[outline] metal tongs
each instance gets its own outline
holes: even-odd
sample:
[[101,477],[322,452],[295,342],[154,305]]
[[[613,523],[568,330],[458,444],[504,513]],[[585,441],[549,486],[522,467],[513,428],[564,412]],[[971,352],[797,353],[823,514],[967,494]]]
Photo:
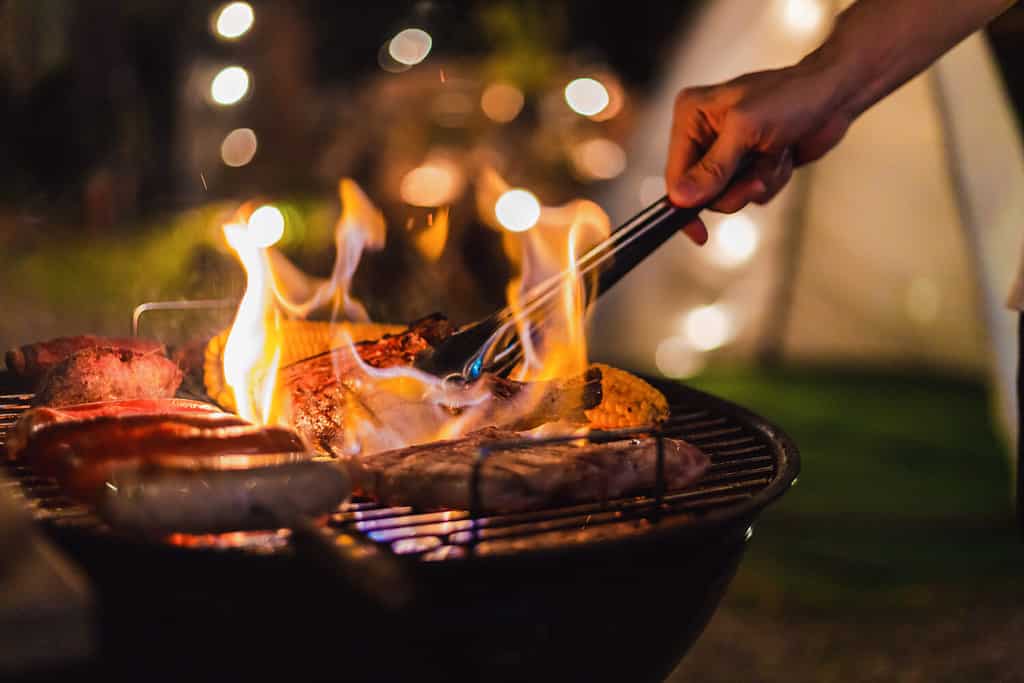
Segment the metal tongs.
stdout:
[[[507,307],[487,317],[463,327],[436,347],[433,353],[416,362],[417,369],[451,380],[470,382],[487,373],[506,375],[522,360],[522,345],[517,332],[517,319],[526,318],[542,327],[545,316],[558,301],[558,294],[565,280],[574,276],[568,271],[563,271],[533,288],[527,295],[519,313]],[[681,208],[673,205],[666,196],[640,212],[614,230],[608,238],[591,249],[577,261],[576,273],[585,282],[596,274],[596,286],[591,290],[594,297],[604,293],[685,225],[694,220],[705,207]]]

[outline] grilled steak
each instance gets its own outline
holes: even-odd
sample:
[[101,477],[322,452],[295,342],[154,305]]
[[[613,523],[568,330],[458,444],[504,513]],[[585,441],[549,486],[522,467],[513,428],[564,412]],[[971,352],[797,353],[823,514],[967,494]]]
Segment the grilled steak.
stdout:
[[62,337],[43,342],[33,343],[9,350],[6,354],[6,363],[9,370],[22,377],[30,379],[38,379],[46,372],[76,352],[85,349],[101,347],[128,350],[144,354],[152,353],[165,354],[166,350],[164,346],[156,341],[138,338],[113,338],[82,335],[73,337]]
[[[545,444],[528,448],[493,451],[482,467],[479,487],[481,508],[490,512],[511,512],[537,508],[552,504],[602,500],[652,488],[656,478],[656,444],[653,438],[603,444]],[[496,428],[487,428],[460,439],[420,445],[374,454],[344,458],[358,491],[388,505],[409,505],[426,508],[468,508],[470,501],[471,471],[481,446],[493,441],[519,437],[518,433]],[[685,487],[702,475],[710,461],[702,451],[682,440],[665,439],[664,466],[666,482],[669,489]]]
[[128,399],[153,399],[172,397],[181,383],[182,375],[178,365],[157,351],[141,352],[126,349],[103,347],[90,347],[75,352],[50,369],[43,377],[34,401],[36,405],[62,406],[89,402]]

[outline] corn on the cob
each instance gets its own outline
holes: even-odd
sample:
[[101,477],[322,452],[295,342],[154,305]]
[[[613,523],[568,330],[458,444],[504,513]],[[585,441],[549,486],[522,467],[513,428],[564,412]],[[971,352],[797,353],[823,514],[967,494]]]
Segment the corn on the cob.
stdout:
[[[324,352],[339,345],[343,330],[347,331],[355,342],[379,338],[387,334],[400,333],[406,326],[372,323],[359,323],[345,322],[335,323],[295,320],[287,320],[281,322],[281,355],[279,367],[284,367],[295,362]],[[224,330],[209,341],[204,352],[204,384],[208,395],[225,408],[234,409],[234,395],[225,382],[223,374],[223,352],[230,330]]]
[[669,413],[667,400],[661,392],[643,380],[623,370],[603,364],[592,364],[602,373],[602,400],[596,407],[585,412],[591,427],[597,429],[619,429],[652,425],[662,421],[668,417]]

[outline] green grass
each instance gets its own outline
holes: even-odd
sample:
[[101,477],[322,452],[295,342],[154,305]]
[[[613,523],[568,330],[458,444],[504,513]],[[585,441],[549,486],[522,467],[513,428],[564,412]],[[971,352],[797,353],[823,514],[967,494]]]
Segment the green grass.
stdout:
[[814,368],[718,372],[694,380],[693,385],[749,407],[781,426],[799,445],[803,466],[799,483],[761,517],[745,560],[731,590],[727,603],[747,609],[828,613],[838,608],[863,613],[914,609],[927,610],[937,602],[992,603],[1024,597],[1019,578],[1024,562],[1024,549],[1013,526],[1007,449],[994,432],[985,386],[979,381],[917,374]]

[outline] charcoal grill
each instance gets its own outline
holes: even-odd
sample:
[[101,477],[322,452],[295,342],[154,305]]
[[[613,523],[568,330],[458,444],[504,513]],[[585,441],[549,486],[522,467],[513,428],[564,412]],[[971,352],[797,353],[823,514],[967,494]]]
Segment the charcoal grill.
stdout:
[[[169,676],[268,674],[276,670],[286,675],[339,680],[661,680],[672,670],[706,624],[736,570],[758,513],[794,483],[800,466],[796,447],[783,432],[741,407],[676,383],[649,380],[665,393],[672,410],[662,434],[690,441],[710,455],[712,467],[697,485],[681,491],[654,490],[648,495],[506,515],[481,515],[471,511],[430,512],[357,500],[346,504],[330,517],[325,531],[340,543],[371,542],[402,558],[415,582],[417,601],[402,614],[388,614],[365,601],[294,551],[287,531],[189,538],[187,545],[148,543],[115,535],[87,509],[63,497],[57,486],[16,465],[7,465],[11,483],[44,528],[81,562],[96,584],[107,610],[103,624],[108,653],[98,665],[106,675],[153,675],[153,661],[161,661]],[[0,395],[0,438],[32,398],[28,393]]]

